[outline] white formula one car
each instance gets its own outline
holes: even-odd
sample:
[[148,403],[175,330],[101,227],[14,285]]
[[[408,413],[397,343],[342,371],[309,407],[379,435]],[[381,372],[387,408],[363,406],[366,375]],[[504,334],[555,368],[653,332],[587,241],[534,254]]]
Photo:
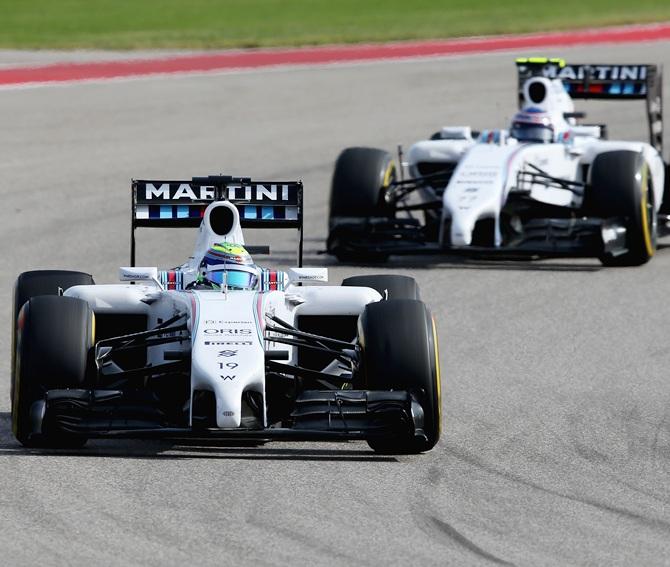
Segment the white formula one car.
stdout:
[[[349,148],[343,151],[336,162],[331,188],[328,251],[342,260],[385,260],[390,254],[459,252],[488,255],[598,257],[605,265],[638,265],[647,262],[655,252],[657,235],[667,230],[670,208],[662,150],[662,80],[660,67],[652,65],[567,65],[561,60],[527,59],[517,60],[520,108],[508,130],[486,130],[477,134],[468,127],[445,127],[429,139],[412,145],[399,169],[389,152],[371,148]],[[621,100],[646,99],[651,143],[607,140],[606,126],[577,124],[584,114],[574,111],[573,98]]]
[[[412,278],[396,276],[348,277],[341,286],[326,286],[327,269],[297,267],[286,273],[256,267],[244,245],[242,227],[291,227],[299,229],[302,243],[302,183],[258,182],[223,175],[185,181],[134,181],[133,188],[131,267],[120,269],[121,284],[96,285],[89,274],[65,271],[32,271],[19,275],[14,294],[14,343],[11,386],[13,433],[26,446],[69,447],[82,445],[89,438],[197,437],[263,442],[269,440],[366,440],[375,451],[416,453],[432,449],[440,435],[440,377],[435,324]],[[177,269],[161,271],[153,267],[134,267],[136,226],[200,227],[193,256]]]

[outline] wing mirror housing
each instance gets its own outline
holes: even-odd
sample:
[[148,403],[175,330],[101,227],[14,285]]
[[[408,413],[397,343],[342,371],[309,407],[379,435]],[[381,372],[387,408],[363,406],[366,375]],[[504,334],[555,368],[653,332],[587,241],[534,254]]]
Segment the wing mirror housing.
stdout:
[[288,272],[289,284],[298,284],[314,282],[328,282],[328,268],[290,268]]
[[121,267],[119,271],[119,277],[120,281],[129,282],[138,282],[147,283],[151,282],[162,290],[163,287],[158,279],[158,267]]

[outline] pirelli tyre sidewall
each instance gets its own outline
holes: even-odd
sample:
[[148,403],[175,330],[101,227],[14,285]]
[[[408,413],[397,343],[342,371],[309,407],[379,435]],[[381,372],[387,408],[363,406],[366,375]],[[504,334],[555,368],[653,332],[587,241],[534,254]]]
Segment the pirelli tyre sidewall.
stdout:
[[14,434],[18,441],[27,446],[48,447],[67,447],[80,446],[85,442],[84,438],[61,433],[44,421],[39,431],[35,431],[35,403],[44,399],[46,390],[83,387],[86,383],[90,350],[95,342],[95,318],[90,306],[82,299],[47,295],[31,298],[21,307],[17,319],[17,329],[12,408],[12,426]]
[[387,453],[418,453],[429,450],[438,442],[441,430],[441,385],[436,328],[432,316],[424,303],[414,299],[392,299],[367,305],[359,320],[358,336],[362,354],[362,379],[365,387],[371,390],[407,390],[412,392],[420,402],[424,413],[424,431],[427,437],[426,442],[416,438],[381,438],[368,441],[375,451]]
[[585,198],[585,213],[607,219],[617,217],[625,222],[627,252],[617,256],[603,254],[600,258],[604,265],[613,266],[637,266],[645,263],[655,254],[657,235],[657,219],[654,193],[648,164],[640,153],[626,150],[604,152],[594,158],[590,172],[590,181]]

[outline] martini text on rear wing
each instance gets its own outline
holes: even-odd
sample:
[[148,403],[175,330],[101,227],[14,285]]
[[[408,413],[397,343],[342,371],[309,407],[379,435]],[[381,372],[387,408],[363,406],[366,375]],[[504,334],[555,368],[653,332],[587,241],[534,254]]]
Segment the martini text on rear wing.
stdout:
[[238,208],[241,228],[294,228],[299,230],[298,265],[302,266],[303,228],[303,186],[301,181],[254,181],[248,178],[218,175],[205,177],[195,177],[190,180],[132,180],[131,251],[131,266],[135,266],[135,229],[139,227],[169,227],[176,228],[199,227],[208,204],[218,201],[229,201]]

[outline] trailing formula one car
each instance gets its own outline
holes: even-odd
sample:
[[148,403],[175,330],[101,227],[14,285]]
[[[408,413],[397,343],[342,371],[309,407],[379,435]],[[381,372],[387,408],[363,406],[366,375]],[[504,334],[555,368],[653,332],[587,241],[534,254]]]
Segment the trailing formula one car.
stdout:
[[[90,438],[113,437],[138,438],[153,437],[244,440],[251,443],[272,440],[365,440],[379,452],[416,453],[431,449],[440,437],[440,375],[435,324],[412,278],[397,276],[360,276],[345,279],[341,286],[326,286],[327,269],[302,267],[302,184],[298,182],[259,182],[225,176],[214,176],[184,181],[133,181],[131,266],[120,269],[121,284],[96,285],[89,274],[65,271],[32,271],[19,275],[14,294],[14,341],[11,388],[13,433],[24,446],[79,447]],[[179,268],[135,267],[135,228],[140,227],[200,227],[193,256]],[[253,247],[245,248],[242,227],[298,228],[300,236],[298,266],[287,273],[260,268],[252,259]],[[267,245],[254,250],[268,254]]]
[[[475,132],[469,127],[445,127],[427,140],[413,144],[407,153],[405,164],[400,150],[400,168],[387,151],[358,147],[345,149],[337,159],[331,186],[328,251],[342,260],[386,260],[390,254],[447,253],[548,257],[597,257],[606,265],[641,265],[654,255],[657,236],[667,229],[670,211],[665,164],[662,157],[662,80],[660,67],[652,65],[566,65],[562,60],[518,59],[519,109],[509,129]],[[607,140],[606,126],[577,123],[585,114],[575,111],[573,99],[646,100],[651,143]]]

